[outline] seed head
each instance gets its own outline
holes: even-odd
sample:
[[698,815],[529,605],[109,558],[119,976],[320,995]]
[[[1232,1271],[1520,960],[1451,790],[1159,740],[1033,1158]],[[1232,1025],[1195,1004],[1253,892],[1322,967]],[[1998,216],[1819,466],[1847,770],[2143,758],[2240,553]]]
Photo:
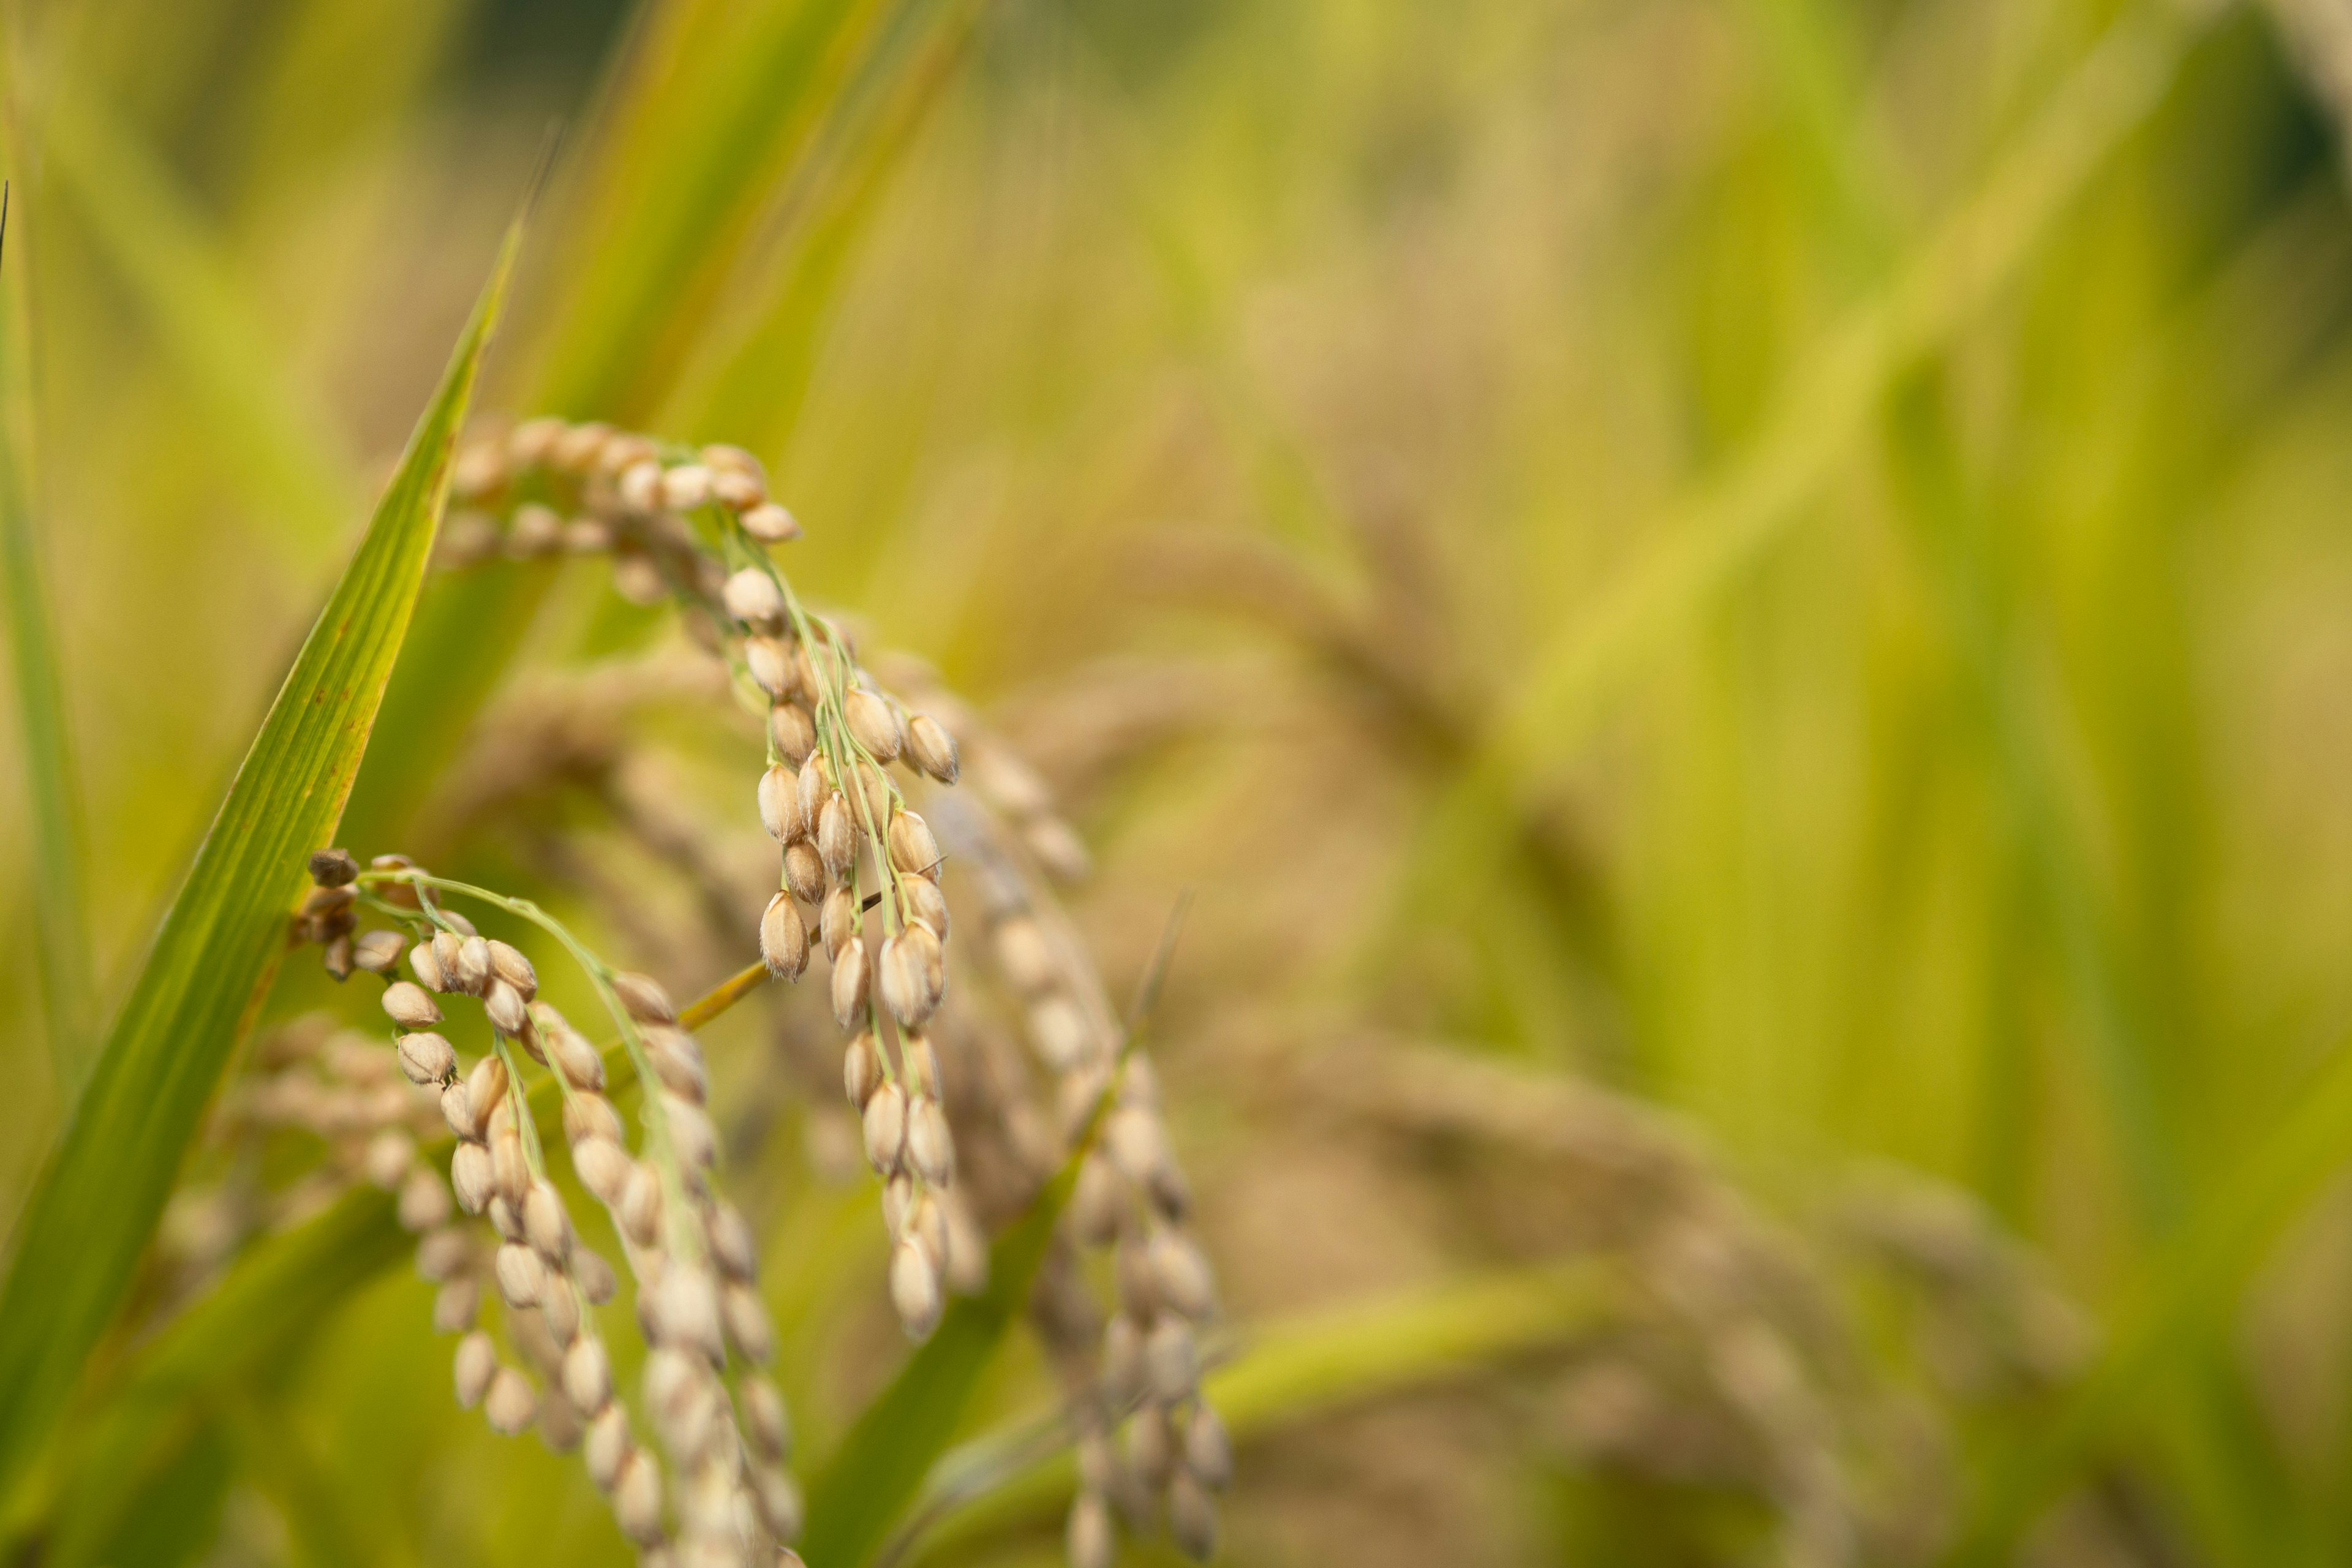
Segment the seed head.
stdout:
[[1092,1041],[1092,1033],[1083,1014],[1073,1001],[1060,994],[1049,994],[1034,1005],[1030,1013],[1030,1032],[1039,1056],[1048,1068],[1058,1073],[1068,1073],[1085,1059]]
[[858,689],[847,692],[844,711],[850,731],[861,747],[878,763],[887,764],[898,756],[902,740],[898,715],[886,700],[872,690]]
[[866,821],[873,825],[877,832],[883,831],[894,805],[888,783],[880,770],[872,764],[860,762],[854,764],[854,776],[863,800]]
[[386,988],[383,1002],[384,1009],[394,1021],[406,1030],[426,1030],[442,1020],[442,1014],[429,994],[418,985],[404,981],[395,981]]
[[433,1318],[434,1330],[440,1334],[463,1333],[473,1328],[477,1319],[478,1301],[478,1288],[471,1278],[459,1278],[442,1285],[436,1292]]
[[789,542],[802,536],[802,529],[790,512],[782,506],[770,501],[751,508],[743,511],[740,521],[745,531],[757,540],[771,544]]
[[1074,1501],[1066,1527],[1066,1553],[1068,1568],[1111,1568],[1116,1546],[1110,1510],[1102,1494],[1090,1489],[1080,1491]]
[[581,1309],[577,1297],[561,1274],[551,1273],[538,1302],[541,1321],[554,1345],[560,1348],[572,1343],[581,1328]]
[[656,1466],[642,1451],[630,1449],[621,1458],[612,1483],[613,1503],[616,1521],[625,1535],[644,1546],[651,1546],[664,1538],[661,1513],[661,1480]]
[[1103,1331],[1102,1377],[1105,1394],[1117,1406],[1132,1402],[1141,1391],[1144,1384],[1142,1331],[1133,1319],[1121,1312],[1111,1317]]
[[882,1205],[887,1234],[894,1240],[905,1236],[915,1201],[915,1184],[912,1177],[902,1171],[889,1176],[885,1182]]
[[481,995],[493,977],[489,943],[477,933],[464,938],[458,946],[456,974],[458,984],[469,994]]
[[708,1088],[707,1069],[700,1049],[690,1034],[676,1027],[656,1027],[646,1031],[647,1052],[656,1074],[668,1091],[697,1106],[705,1103]]
[[944,940],[950,930],[950,917],[948,903],[936,880],[929,877],[918,876],[906,878],[901,884],[906,916],[910,921],[922,923],[929,928],[934,937]]
[[785,704],[801,687],[800,677],[789,646],[772,637],[754,636],[746,638],[743,647],[746,667],[753,680],[775,705]]
[[661,1098],[672,1143],[680,1161],[690,1169],[708,1170],[715,1164],[717,1151],[716,1131],[707,1114],[696,1104],[666,1091]]
[[561,544],[565,552],[576,555],[593,555],[604,553],[613,548],[614,537],[612,526],[601,519],[581,516],[571,521],[563,526]]
[[381,975],[391,975],[396,972],[403,947],[403,939],[397,931],[378,929],[361,935],[353,944],[353,961],[358,968]]
[[450,931],[436,931],[432,939],[435,961],[444,979],[444,990],[463,994],[468,991],[458,963],[464,939]]
[[539,1257],[530,1247],[509,1242],[499,1247],[495,1261],[495,1274],[501,1294],[510,1307],[520,1309],[536,1305],[546,1284],[545,1273]]
[[771,1463],[782,1463],[791,1452],[792,1433],[785,1405],[772,1384],[762,1378],[746,1378],[740,1390],[739,1399],[746,1436],[754,1454]]
[[660,497],[663,506],[671,510],[685,511],[708,504],[711,500],[711,469],[698,463],[688,463],[668,468],[662,473],[660,484]]
[[438,1098],[443,1116],[452,1133],[463,1141],[475,1142],[481,1138],[483,1130],[479,1121],[470,1112],[468,1086],[462,1080],[446,1085]]
[[756,1272],[757,1248],[751,1228],[739,1211],[722,1200],[714,1203],[708,1217],[708,1230],[712,1258],[726,1277],[749,1281]]
[[728,1338],[746,1360],[764,1366],[773,1358],[774,1333],[764,1307],[754,1289],[740,1281],[730,1281],[720,1291],[720,1311]]
[[820,912],[820,932],[829,959],[837,962],[844,947],[858,931],[860,915],[856,899],[849,888],[844,885],[835,887],[824,895]]
[[885,1006],[902,1027],[917,1027],[929,1017],[931,1008],[921,954],[908,937],[921,927],[908,927],[907,931],[886,938],[879,952],[879,992]]
[[617,1112],[602,1094],[588,1089],[567,1097],[563,1110],[563,1124],[567,1142],[576,1145],[591,1138],[604,1139],[617,1144],[625,1143],[625,1132]]
[[1169,1431],[1166,1410],[1157,1404],[1147,1403],[1136,1411],[1127,1428],[1129,1466],[1150,1485],[1157,1487],[1164,1483],[1174,1463],[1174,1447]]
[[561,419],[541,416],[526,421],[515,427],[507,437],[507,453],[513,465],[520,468],[542,467],[549,462],[555,446],[567,427]]
[[611,1490],[624,1461],[631,1452],[626,1415],[623,1408],[608,1400],[589,1423],[583,1444],[583,1460],[593,1482],[602,1490]]
[[467,1100],[468,1117],[476,1126],[488,1130],[491,1112],[505,1101],[509,1084],[508,1071],[502,1058],[491,1054],[483,1058],[468,1076],[467,1082]]
[[630,1016],[641,1024],[674,1024],[677,1020],[676,1009],[665,990],[653,979],[641,973],[624,973],[614,976],[612,982],[613,989]]
[[760,504],[765,497],[764,485],[758,479],[743,473],[714,469],[711,486],[714,500],[730,510],[740,512]]
[[1091,857],[1073,828],[1057,817],[1044,816],[1030,819],[1022,831],[1028,847],[1049,874],[1065,883],[1084,880],[1091,868]]
[[937,839],[921,816],[913,811],[898,810],[890,816],[887,830],[888,848],[893,864],[903,873],[927,878],[935,876],[942,858]]
[[[804,1510],[800,1489],[789,1473],[772,1465],[754,1468],[750,1477],[761,1520],[779,1543],[798,1540],[803,1527]],[[798,1554],[786,1549],[779,1557],[777,1568],[802,1568]]]
[[900,1058],[904,1065],[909,1094],[936,1097],[940,1094],[941,1082],[937,1055],[926,1036],[915,1031],[901,1031]]
[[650,513],[658,510],[661,504],[662,471],[658,462],[643,459],[625,468],[619,477],[617,487],[620,498],[628,510],[640,513]]
[[610,425],[600,421],[589,421],[565,426],[551,441],[549,458],[551,466],[569,473],[586,474],[596,469],[606,448],[617,434]]
[[485,1419],[494,1431],[508,1436],[517,1436],[530,1427],[536,1411],[536,1399],[530,1387],[519,1372],[503,1366],[494,1375],[483,1403]]
[[395,1128],[387,1128],[370,1140],[362,1158],[363,1173],[373,1184],[388,1191],[396,1186],[408,1171],[415,1152],[415,1141],[405,1132]]
[[1025,995],[1035,996],[1056,984],[1061,971],[1045,936],[1034,921],[1022,915],[1003,921],[994,931],[997,963],[1014,987]]
[[888,1280],[892,1304],[908,1335],[919,1342],[926,1339],[936,1327],[944,1304],[938,1269],[923,1247],[911,1237],[900,1241],[893,1250]]
[[812,843],[804,838],[785,847],[782,866],[784,887],[800,901],[814,906],[819,903],[825,894],[826,876],[822,860]]
[[935,1187],[948,1187],[951,1183],[954,1167],[953,1142],[944,1110],[938,1100],[926,1095],[913,1100],[908,1110],[905,1153],[908,1163],[924,1182]]
[[845,879],[854,861],[856,847],[856,831],[845,797],[836,790],[824,801],[816,819],[815,841],[820,857],[828,873],[836,880]]
[[609,1208],[621,1203],[635,1167],[620,1143],[599,1136],[583,1140],[572,1146],[572,1164],[583,1186]]
[[1215,1294],[1208,1266],[1198,1247],[1182,1232],[1164,1227],[1149,1243],[1148,1258],[1158,1297],[1175,1311],[1197,1322],[1214,1313]]
[[1105,1128],[1105,1144],[1113,1161],[1129,1180],[1141,1184],[1167,1159],[1165,1142],[1157,1117],[1139,1106],[1121,1106],[1113,1111]]
[[605,1077],[602,1055],[582,1034],[552,1016],[541,1018],[541,1036],[552,1064],[573,1089],[590,1093],[601,1091],[604,1086]]
[[845,1091],[852,1107],[862,1112],[885,1080],[877,1040],[872,1030],[863,1030],[852,1039],[845,1050],[844,1059]]
[[1204,1488],[1188,1470],[1179,1470],[1170,1480],[1168,1499],[1171,1537],[1181,1551],[1196,1562],[1205,1562],[1215,1554],[1218,1532],[1215,1503]]
[[934,1193],[945,1226],[948,1244],[945,1273],[949,1289],[959,1295],[978,1295],[986,1289],[989,1280],[989,1249],[987,1241],[960,1188],[947,1188]]
[[1233,1462],[1230,1440],[1223,1423],[1204,1402],[1196,1405],[1184,1431],[1183,1456],[1185,1467],[1202,1486],[1212,1490],[1222,1490],[1231,1483]]
[[610,1302],[617,1293],[618,1284],[617,1277],[611,1266],[600,1255],[584,1247],[575,1247],[572,1265],[574,1280],[591,1305],[602,1306]]
[[659,1240],[662,1218],[663,1196],[659,1178],[650,1166],[639,1162],[633,1166],[624,1190],[617,1216],[623,1232],[634,1245],[642,1247],[653,1247]]
[[578,1410],[592,1415],[602,1411],[612,1396],[612,1371],[609,1357],[602,1342],[590,1335],[575,1339],[564,1356],[562,1370],[562,1384],[566,1396]]
[[770,738],[776,750],[796,769],[804,765],[816,745],[816,735],[813,720],[807,710],[793,701],[778,701],[771,708],[769,722]]
[[437,1174],[421,1164],[410,1170],[400,1186],[396,1215],[403,1228],[416,1234],[430,1230],[449,1219],[451,1197],[448,1186]]
[[942,784],[955,784],[961,772],[957,746],[951,734],[930,715],[918,713],[908,718],[906,731],[906,759],[921,772]]
[[1198,1373],[1192,1331],[1187,1324],[1175,1316],[1162,1315],[1156,1321],[1145,1339],[1144,1358],[1147,1383],[1153,1396],[1171,1405],[1191,1394]]
[[431,1231],[420,1239],[415,1255],[415,1267],[420,1277],[431,1282],[442,1283],[457,1278],[466,1270],[472,1258],[471,1247],[463,1232],[456,1228],[445,1227]]
[[446,992],[448,988],[448,981],[442,969],[430,940],[417,942],[409,949],[408,959],[411,969],[422,987],[432,992]]
[[662,1343],[699,1352],[714,1367],[724,1363],[724,1350],[717,1289],[709,1271],[673,1260],[663,1270],[655,1290],[655,1314]]
[[471,1408],[482,1400],[499,1369],[495,1347],[487,1333],[478,1329],[467,1333],[459,1342],[454,1356],[454,1375],[456,1396],[461,1407]]
[[462,1142],[449,1157],[449,1184],[457,1188],[457,1205],[467,1213],[480,1213],[489,1206],[489,1200],[498,1188],[489,1166],[489,1150],[479,1142]]
[[908,1106],[906,1097],[898,1085],[884,1082],[865,1102],[862,1121],[865,1146],[869,1161],[877,1173],[887,1176],[898,1168],[905,1147]]
[[515,989],[525,1002],[535,999],[538,988],[538,977],[528,958],[519,950],[505,942],[492,940],[487,945],[491,973]]
[[727,579],[720,598],[730,616],[751,627],[772,633],[781,632],[785,623],[786,605],[777,581],[771,571],[760,566],[749,566],[737,571]]
[[309,859],[309,869],[314,883],[320,888],[338,888],[347,886],[355,880],[360,870],[357,861],[347,850],[338,847],[316,852]]
[[511,1037],[524,1036],[530,1025],[530,1015],[522,994],[503,980],[493,978],[488,982],[484,994],[485,1012],[495,1029]]
[[527,1193],[530,1180],[520,1134],[509,1121],[506,1126],[494,1128],[489,1142],[495,1187],[498,1194],[518,1215]]
[[761,921],[760,940],[761,958],[772,974],[788,981],[797,981],[805,971],[810,958],[810,945],[805,923],[791,894],[780,891],[772,897]]
[[943,1270],[950,1258],[950,1247],[945,1217],[935,1193],[926,1190],[916,1197],[905,1215],[902,1234],[921,1245],[935,1265]]
[[844,1029],[853,1028],[866,1015],[868,967],[866,947],[862,938],[853,935],[845,942],[834,963],[831,983],[831,999],[835,1017]]
[[1117,1237],[1124,1208],[1124,1189],[1119,1175],[1099,1152],[1089,1153],[1082,1163],[1068,1207],[1074,1234],[1082,1246],[1096,1247],[1107,1245]]
[[800,808],[797,774],[792,767],[781,763],[772,765],[762,775],[756,793],[761,821],[769,834],[782,845],[803,837],[809,826]]
[[548,1265],[561,1268],[568,1258],[572,1240],[572,1228],[561,1197],[551,1183],[543,1179],[534,1181],[525,1198],[522,1215],[525,1232],[531,1245]]
[[398,1058],[403,1073],[411,1082],[423,1086],[442,1082],[455,1073],[457,1055],[448,1041],[438,1034],[426,1032],[404,1035],[398,1042]]
[[540,503],[528,503],[515,510],[506,539],[507,552],[518,559],[528,559],[550,553],[560,546],[563,525],[562,518],[551,509]]

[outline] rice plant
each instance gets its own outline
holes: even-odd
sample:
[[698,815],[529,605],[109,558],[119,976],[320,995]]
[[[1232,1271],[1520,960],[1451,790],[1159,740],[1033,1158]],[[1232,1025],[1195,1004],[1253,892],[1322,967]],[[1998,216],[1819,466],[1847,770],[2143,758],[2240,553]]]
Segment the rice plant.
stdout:
[[1477,0],[1454,7],[954,0],[274,0],[0,7],[0,584],[8,631],[0,1125],[0,1563],[46,1564],[915,1563],[2307,1564],[2352,1555],[2342,1176],[2352,1156],[2342,788],[2352,36],[2331,0]]

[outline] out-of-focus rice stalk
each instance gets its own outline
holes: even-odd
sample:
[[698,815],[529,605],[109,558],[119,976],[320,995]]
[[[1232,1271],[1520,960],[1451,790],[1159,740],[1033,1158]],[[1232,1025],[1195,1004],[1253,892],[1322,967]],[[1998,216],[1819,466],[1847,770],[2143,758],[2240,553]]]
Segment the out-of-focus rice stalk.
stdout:
[[[934,661],[1038,759],[1097,853],[1080,922],[1115,984],[1138,975],[1180,890],[1198,899],[1155,1031],[1171,1116],[1234,1318],[1213,1376],[1244,1452],[1225,1561],[2322,1563],[2352,1551],[2352,1253],[2343,1246],[2352,837],[2346,825],[2351,252],[2336,8],[2041,0],[1488,0],[1451,7],[856,0],[609,6],[111,2],[10,17],[21,136],[6,274],[33,279],[31,553],[46,570],[73,773],[0,769],[6,978],[0,1211],[14,1215],[62,1116],[40,1007],[76,939],[110,1012],[454,330],[551,116],[567,151],[486,398],[753,447],[809,527],[795,577]],[[256,1314],[251,1355],[108,1342],[36,1521],[62,1563],[622,1561],[578,1465],[486,1434],[450,1407],[424,1297],[360,1215],[303,1257],[301,1313]],[[698,937],[741,844],[713,835],[719,886],[691,889],[646,814],[730,823],[736,740],[684,700],[563,706],[561,665],[637,657],[667,634],[586,570],[526,562],[433,583],[352,808],[350,837],[555,900],[598,938],[729,969]],[[839,1179],[840,1110],[793,1054],[829,1027],[804,997],[712,1032],[739,1189],[773,1260],[764,1286],[811,1475],[900,1363],[866,1189]],[[900,1549],[908,1561],[1051,1562],[1067,1485],[1046,1374],[1018,1343],[993,1363]],[[35,940],[62,900],[56,779],[80,780],[89,927]],[[133,1307],[161,1322],[204,1239],[197,1205],[170,1222]],[[519,782],[469,725],[486,710],[543,719],[548,767]],[[348,1001],[306,974],[271,1012]]]

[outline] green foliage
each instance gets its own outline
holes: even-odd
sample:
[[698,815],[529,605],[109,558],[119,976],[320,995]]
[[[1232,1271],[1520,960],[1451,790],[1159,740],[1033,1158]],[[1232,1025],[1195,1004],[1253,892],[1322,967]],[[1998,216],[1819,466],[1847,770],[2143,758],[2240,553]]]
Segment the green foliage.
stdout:
[[1075,1162],[1048,1185],[1027,1213],[991,1247],[989,1285],[980,1295],[955,1299],[931,1336],[912,1356],[838,1445],[812,1489],[803,1554],[817,1568],[852,1568],[868,1563],[916,1497],[927,1474],[957,1432],[982,1375],[1021,1316],[1076,1177]]
[[287,923],[309,854],[331,838],[410,618],[447,490],[450,460],[520,244],[520,226],[509,233],[481,298],[360,546],[321,613],[250,749],[98,1060],[90,1083],[20,1223],[7,1283],[0,1294],[0,1493],[11,1490],[50,1429],[89,1354],[119,1307],[224,1066],[251,1019],[287,942]]

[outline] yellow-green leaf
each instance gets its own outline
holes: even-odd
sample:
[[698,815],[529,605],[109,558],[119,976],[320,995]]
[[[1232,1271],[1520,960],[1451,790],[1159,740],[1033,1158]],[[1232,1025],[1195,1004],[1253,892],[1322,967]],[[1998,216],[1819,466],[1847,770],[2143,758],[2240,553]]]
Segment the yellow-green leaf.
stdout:
[[419,591],[446,494],[450,459],[520,243],[520,223],[509,233],[486,289],[360,547],[309,637],[238,772],[104,1047],[88,1088],[26,1209],[0,1305],[0,1493],[5,1492],[50,1431],[90,1352],[117,1311],[218,1078],[284,950],[288,915],[303,882],[307,855],[333,835]]

